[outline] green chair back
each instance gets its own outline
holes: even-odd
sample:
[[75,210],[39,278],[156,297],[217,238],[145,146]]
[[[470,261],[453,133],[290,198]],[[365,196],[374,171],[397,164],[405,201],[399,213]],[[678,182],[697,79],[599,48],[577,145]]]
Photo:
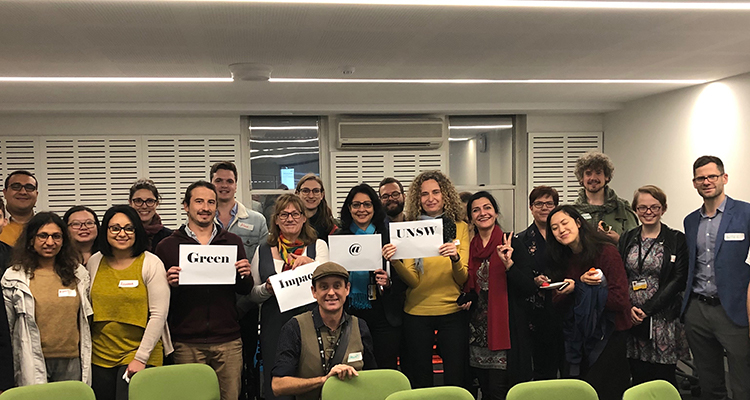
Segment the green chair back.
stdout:
[[384,400],[393,393],[406,390],[410,390],[411,386],[408,378],[399,371],[390,369],[377,369],[375,370],[359,371],[359,376],[343,381],[335,377],[327,379],[322,389],[321,400],[348,400],[352,399],[363,400]]
[[438,387],[426,388],[402,391],[397,392],[387,397],[387,400],[474,400],[472,394],[464,388],[452,386],[442,386]]
[[135,400],[220,400],[220,393],[218,381],[216,374],[212,368],[204,364],[181,364],[149,368],[143,370],[135,374],[131,379],[129,387],[129,400]]
[[677,389],[669,382],[662,380],[656,380],[643,383],[630,388],[623,393],[623,400],[680,400],[681,397]]
[[91,387],[80,381],[64,381],[12,388],[0,394],[0,399],[5,400],[26,400],[30,399],[39,400],[95,400],[95,396]]
[[598,396],[595,390],[591,385],[584,381],[575,379],[556,379],[554,380],[545,380],[520,383],[512,387],[507,394],[506,400],[548,400],[552,399],[559,400],[598,400]]

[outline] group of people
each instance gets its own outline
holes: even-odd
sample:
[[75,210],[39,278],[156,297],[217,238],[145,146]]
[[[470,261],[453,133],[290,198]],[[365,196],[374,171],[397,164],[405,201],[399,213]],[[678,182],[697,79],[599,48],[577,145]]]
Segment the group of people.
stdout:
[[[728,198],[722,189],[729,180],[720,158],[701,156],[693,166],[693,183],[705,204],[685,219],[685,234],[660,222],[667,207],[666,193],[650,184],[636,190],[631,204],[608,187],[615,169],[604,153],[589,153],[578,160],[575,173],[582,187],[574,205],[560,205],[558,193],[550,186],[535,187],[528,196],[533,223],[519,235],[501,230],[497,200],[486,190],[461,197],[448,177],[439,171],[420,172],[405,191],[398,179],[384,178],[377,189],[363,183],[351,188],[336,219],[326,201],[323,181],[311,173],[300,179],[294,192],[278,196],[269,219],[236,201],[237,169],[230,161],[212,165],[208,181],[196,181],[187,189],[183,203],[188,221],[173,232],[162,225],[156,210],[161,198],[152,181],[137,181],[130,190],[129,205],[110,207],[100,223],[95,212],[84,206],[73,207],[61,218],[50,212],[32,213],[39,187],[34,175],[19,170],[6,177],[0,230],[8,213],[11,220],[0,235],[0,263],[7,268],[1,282],[7,318],[0,318],[0,330],[9,340],[0,340],[0,388],[72,379],[90,383],[99,399],[127,399],[127,380],[140,370],[168,362],[209,364],[217,373],[222,399],[253,398],[252,365],[259,339],[263,370],[261,395],[267,399],[317,399],[325,379],[354,377],[361,368],[401,368],[415,388],[434,386],[433,357],[437,352],[443,362],[443,384],[467,387],[476,379],[484,399],[503,399],[512,384],[532,380],[574,377],[589,381],[602,399],[620,399],[626,387],[657,378],[675,383],[676,361],[693,356],[703,392],[716,399],[727,398],[723,356],[727,354],[733,399],[750,399],[748,312],[750,269],[745,262],[750,246],[750,204]],[[236,246],[236,276],[234,285],[180,285],[179,246],[188,244]],[[397,247],[389,241],[389,228],[395,222],[442,219],[443,237],[438,256],[415,259],[394,259]],[[329,260],[329,235],[366,235],[381,234],[382,267],[370,272],[351,271]],[[270,277],[312,262],[320,262],[311,279],[315,304],[281,312]]]

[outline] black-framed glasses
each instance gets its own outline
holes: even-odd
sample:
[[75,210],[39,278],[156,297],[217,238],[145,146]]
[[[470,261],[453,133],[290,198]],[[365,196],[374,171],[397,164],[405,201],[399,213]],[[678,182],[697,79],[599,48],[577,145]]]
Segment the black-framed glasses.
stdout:
[[636,209],[639,213],[644,214],[648,211],[650,211],[655,214],[660,212],[663,206],[659,205],[646,206],[644,205],[640,205],[636,207]]
[[85,228],[89,229],[93,229],[96,225],[95,221],[91,220],[88,220],[83,222],[77,221],[72,222],[68,224],[68,228],[69,227],[75,230],[79,230],[85,227]]
[[390,194],[386,193],[380,195],[380,199],[384,201],[386,201],[392,198],[393,199],[395,200],[399,198],[402,194],[403,193],[399,191],[395,191],[391,193]]
[[149,207],[152,207],[156,205],[157,201],[157,200],[152,198],[146,199],[136,198],[132,198],[134,199],[130,199],[135,206],[139,207],[145,204]]
[[713,183],[717,181],[722,175],[718,175],[712,174],[713,175],[701,176],[697,176],[693,178],[693,182],[697,183],[698,184],[703,184],[706,180],[711,183]]
[[311,193],[315,195],[319,195],[321,194],[323,190],[319,188],[309,189],[311,188],[302,188],[301,190],[300,188],[300,193],[304,195],[308,195]]
[[364,201],[366,202],[353,202],[349,205],[353,209],[358,209],[362,207],[366,208],[364,209],[369,209],[373,208],[373,203],[369,201]]
[[290,218],[290,217],[295,220],[299,219],[301,217],[301,213],[296,211],[290,213],[288,212],[280,212],[277,217],[281,220],[286,220]]
[[131,226],[133,225],[128,225],[124,227],[122,227],[118,225],[111,225],[109,226],[108,227],[108,231],[114,235],[118,235],[121,231],[123,231],[128,235],[133,235],[135,231],[135,227]]
[[49,234],[45,232],[40,232],[35,235],[38,240],[42,242],[46,242],[49,237],[50,239],[50,237],[56,242],[62,241],[63,236],[61,233],[57,233]]
[[33,192],[37,190],[37,186],[33,184],[27,183],[29,184],[23,184],[16,182],[9,185],[9,188],[13,190],[14,191],[19,191],[23,188],[24,189],[28,192]]
[[532,203],[532,206],[536,209],[549,208],[553,208],[555,207],[555,203],[550,201],[548,202],[536,201]]

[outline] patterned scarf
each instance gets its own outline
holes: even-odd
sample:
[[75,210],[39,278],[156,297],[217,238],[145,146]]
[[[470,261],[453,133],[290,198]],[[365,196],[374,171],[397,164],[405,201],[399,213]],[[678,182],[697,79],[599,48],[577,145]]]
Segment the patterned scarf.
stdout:
[[[359,309],[371,309],[372,307],[369,300],[368,292],[370,281],[370,277],[371,273],[368,271],[352,271],[348,274],[350,275],[351,289],[349,297],[349,301],[352,308]],[[371,222],[364,231],[353,222],[348,229],[356,235],[373,234],[375,233],[375,227]]]
[[303,254],[304,248],[306,247],[305,244],[298,239],[293,243],[289,241],[280,233],[278,243],[278,250],[281,257],[284,262],[284,265],[282,271],[286,271],[291,269],[294,263],[295,259],[290,255],[293,254],[299,256]]

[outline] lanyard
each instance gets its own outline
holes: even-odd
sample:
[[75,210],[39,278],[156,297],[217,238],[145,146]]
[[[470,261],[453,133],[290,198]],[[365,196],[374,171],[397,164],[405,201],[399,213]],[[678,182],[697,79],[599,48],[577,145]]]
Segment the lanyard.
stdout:
[[649,248],[647,249],[645,254],[641,255],[642,248],[641,245],[642,241],[641,238],[638,238],[638,246],[639,254],[638,258],[639,276],[642,272],[643,267],[646,258],[657,242],[659,240],[655,239],[651,244]]
[[341,337],[343,336],[343,331],[347,322],[346,320],[341,326],[339,336],[334,346],[333,352],[330,359],[326,360],[324,347],[320,328],[316,328],[317,337],[319,346],[321,362],[323,370],[323,374],[327,375],[331,367],[328,363],[335,358],[336,351],[337,351],[341,341]]

